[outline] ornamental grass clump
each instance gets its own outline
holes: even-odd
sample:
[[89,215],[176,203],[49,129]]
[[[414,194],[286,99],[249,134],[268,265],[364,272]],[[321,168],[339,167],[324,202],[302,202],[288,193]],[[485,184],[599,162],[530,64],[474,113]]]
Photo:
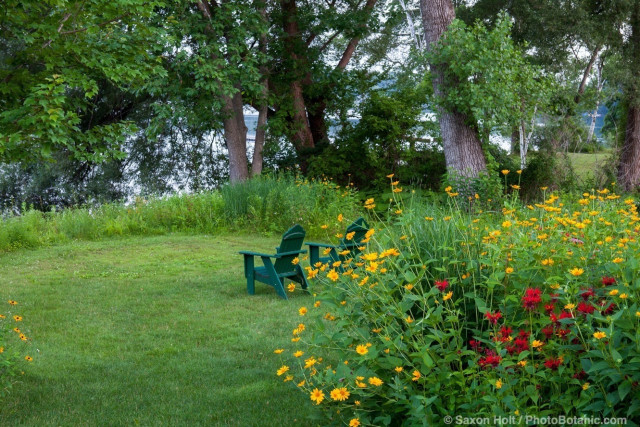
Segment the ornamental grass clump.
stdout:
[[489,417],[519,415],[542,416],[640,417],[640,247],[639,243],[640,219],[635,202],[605,189],[577,196],[560,197],[542,190],[538,204],[523,206],[513,197],[501,211],[485,212],[464,201],[465,209],[458,208],[458,195],[449,190],[450,206],[439,210],[410,200],[392,199],[388,207],[388,220],[370,231],[357,257],[343,261],[339,266],[329,263],[306,266],[315,298],[314,304],[299,311],[306,321],[295,329],[292,341],[279,355],[287,369],[281,375],[309,396],[309,401],[327,423],[367,425],[440,425],[445,416]]
[[0,314],[0,399],[9,392],[19,375],[23,373],[24,363],[33,362],[33,357],[28,346],[30,339],[26,333],[26,329],[24,325],[24,317],[20,314],[18,301],[13,300],[7,300],[5,309]]

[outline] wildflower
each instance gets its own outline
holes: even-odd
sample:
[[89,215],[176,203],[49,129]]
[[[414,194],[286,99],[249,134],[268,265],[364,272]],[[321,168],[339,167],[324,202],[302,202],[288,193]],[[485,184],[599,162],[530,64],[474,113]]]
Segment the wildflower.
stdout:
[[287,372],[289,369],[290,368],[286,365],[283,365],[282,367],[277,370],[277,375],[280,376]]
[[606,337],[607,336],[605,332],[598,331],[593,334],[594,338],[595,338],[599,340]]
[[628,295],[625,293],[621,293],[619,297],[622,299],[624,299],[628,298]]
[[481,358],[478,362],[479,367],[485,368],[488,366],[497,367],[502,359],[501,357],[492,353],[490,353],[485,357]]
[[516,190],[518,190],[521,188],[519,187],[521,186],[512,184],[511,187]]
[[29,362],[30,362],[34,359],[30,356],[28,354],[26,357],[25,355],[25,360]]
[[23,320],[24,319],[20,316],[18,315],[14,315],[16,316],[13,316],[14,321],[19,322]]
[[625,260],[623,258],[617,257],[612,260],[613,263],[621,263]]
[[421,378],[421,374],[418,370],[414,370],[412,374],[412,381],[417,381]]
[[433,221],[435,219],[432,217],[425,216],[425,220],[429,221]]
[[569,270],[569,273],[574,276],[576,276],[576,277],[581,275],[584,273],[584,269],[576,267],[572,268],[574,269]]
[[300,307],[299,311],[299,315],[302,316],[306,315],[308,311],[306,307]]
[[324,400],[324,393],[320,390],[316,388],[311,392],[310,399],[313,401],[318,405]]
[[287,375],[284,379],[283,381],[285,382],[292,381],[294,377],[291,375]]
[[445,301],[451,299],[451,298],[453,294],[453,292],[451,291],[449,292],[443,296],[443,301]]
[[405,319],[408,324],[409,322],[409,324],[414,322],[414,320],[409,314],[409,317],[408,315],[406,319]]
[[368,353],[368,349],[366,345],[358,345],[356,348],[356,352],[361,355],[364,355]]
[[340,387],[342,388],[337,388],[331,391],[330,396],[333,400],[338,401],[344,401],[348,399],[350,395],[349,391],[344,387]]
[[334,282],[338,280],[339,276],[335,269],[333,269],[327,274],[327,278],[328,278]]
[[584,302],[582,302],[578,304],[577,311],[583,314],[590,314],[594,313],[595,307],[591,305]]
[[354,418],[349,421],[349,427],[359,427],[361,424],[359,420],[359,418]]
[[386,176],[387,178],[391,178],[395,175],[393,173]]
[[523,308],[530,311],[534,310],[541,301],[541,290],[537,288],[527,288],[525,291],[525,295],[522,299],[522,304]]
[[399,366],[397,367],[395,367],[395,371],[398,373],[402,372],[403,371],[403,367]]
[[538,340],[534,340],[532,343],[532,347],[535,348],[539,348],[543,346],[544,344],[543,342]]
[[499,319],[502,318],[502,314],[498,310],[497,312],[492,314],[491,312],[487,311],[485,314],[486,319],[494,325],[496,325]]
[[292,259],[291,263],[292,265],[296,265],[299,264],[300,261],[299,257],[296,257]]
[[616,289],[614,289],[610,291],[609,294],[610,296],[614,296],[618,294],[620,292]]
[[544,364],[546,367],[552,370],[556,371],[561,363],[562,365],[562,358],[558,358],[556,359],[552,358],[545,360]]
[[383,382],[380,378],[376,377],[370,377],[368,380],[369,384],[376,386],[380,386],[384,383]]
[[275,350],[274,351],[275,354],[280,354],[284,352],[284,349],[277,349]]
[[564,306],[565,309],[570,310],[574,308],[575,308],[575,304],[569,303]]
[[507,267],[505,270],[506,275],[507,274],[510,274],[514,272],[514,269],[511,267]]
[[495,386],[497,390],[498,389],[502,388],[502,384],[503,385],[501,380],[499,379],[495,382]]
[[517,365],[521,367],[525,367],[527,363],[527,360],[522,360],[518,362]]
[[437,280],[436,279],[435,284],[438,290],[440,290],[442,293],[447,288],[449,284],[447,280],[446,279],[444,280]]
[[501,171],[502,174],[506,176],[510,171],[506,169],[505,169]]
[[322,225],[321,228],[323,229],[327,229],[328,227],[328,225],[324,224],[326,225]]
[[512,223],[509,221],[507,220],[503,222],[502,225],[503,228],[508,228],[512,226]]
[[306,359],[304,368],[307,369],[308,369],[315,365],[318,361],[313,357],[309,357],[311,358]]
[[339,214],[337,218],[338,222],[342,222],[344,217],[343,216],[342,214]]
[[23,334],[21,334],[23,333],[19,334],[19,338],[23,341],[27,341],[27,337]]
[[288,291],[290,292],[294,292],[295,290],[295,284],[291,283],[287,286]]
[[616,282],[615,278],[611,277],[602,277],[601,281],[604,286],[610,286],[616,283]]
[[585,391],[589,389],[590,385],[590,383],[589,382],[585,382],[582,386],[582,389]]

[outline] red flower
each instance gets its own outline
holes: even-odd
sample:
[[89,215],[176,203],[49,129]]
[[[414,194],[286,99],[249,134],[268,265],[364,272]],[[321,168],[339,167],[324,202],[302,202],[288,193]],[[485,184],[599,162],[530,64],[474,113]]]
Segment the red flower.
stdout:
[[585,371],[583,370],[579,372],[578,372],[573,375],[573,378],[580,380],[585,379],[587,375]]
[[544,364],[546,367],[552,370],[557,370],[560,365],[561,363],[562,365],[562,359],[558,358],[559,359],[550,358],[545,361]]
[[559,318],[560,320],[569,318],[573,318],[573,314],[571,312],[567,311],[563,311],[562,313],[561,311]]
[[447,288],[449,284],[447,280],[446,279],[444,280],[440,280],[442,281],[436,280],[435,283],[436,287],[442,292]]
[[594,290],[591,288],[589,289],[582,289],[581,292],[581,296],[586,302],[590,297],[595,296]]
[[552,303],[548,304],[545,304],[544,307],[546,312],[548,313],[553,312],[554,308],[555,310],[555,305]]
[[522,299],[522,305],[525,309],[530,311],[534,310],[541,301],[541,290],[537,288],[527,288],[525,291],[525,295]]
[[496,313],[492,314],[491,312],[487,311],[485,314],[486,319],[490,321],[493,325],[496,325],[499,319],[502,318],[502,314],[498,311]]
[[554,329],[553,325],[549,325],[542,329],[543,334],[546,336],[547,340],[554,334]]
[[602,284],[605,286],[610,286],[616,283],[616,282],[615,278],[611,277],[605,277],[602,277]]
[[590,304],[584,303],[586,302],[580,302],[577,308],[577,312],[578,311],[585,315],[588,314],[593,314],[595,307]]
[[485,357],[481,358],[478,362],[479,363],[477,364],[483,368],[489,367],[487,366],[497,367],[501,361],[501,357],[497,355],[493,354],[490,354]]
[[571,331],[570,329],[566,329],[558,328],[556,332],[556,334],[559,338],[564,339],[566,339],[568,335]]
[[602,311],[601,312],[602,315],[608,315],[612,314],[616,307],[616,305],[615,303],[611,303],[607,308]]

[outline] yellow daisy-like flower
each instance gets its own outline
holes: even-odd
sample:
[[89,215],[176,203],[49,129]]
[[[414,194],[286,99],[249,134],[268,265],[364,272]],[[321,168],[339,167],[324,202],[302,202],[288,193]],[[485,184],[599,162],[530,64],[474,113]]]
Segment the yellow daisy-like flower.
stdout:
[[284,379],[283,381],[285,382],[292,381],[294,377],[291,375],[287,375]]
[[294,292],[295,290],[295,284],[292,283],[288,285],[287,288],[289,292]]
[[291,263],[292,265],[296,265],[299,264],[300,261],[299,257],[296,257],[292,259]]
[[598,331],[593,334],[594,338],[599,339],[606,338],[606,336],[607,336],[605,332]]
[[502,225],[503,228],[508,228],[512,226],[512,223],[509,221],[507,220],[503,222]]
[[359,427],[361,424],[359,420],[359,418],[354,418],[349,421],[349,427]]
[[451,298],[453,294],[453,292],[451,291],[449,292],[443,296],[443,301],[445,301],[451,299]]
[[527,360],[522,360],[517,363],[519,365],[517,366],[525,367],[527,363]]
[[25,360],[29,362],[30,362],[34,359],[30,356],[28,354],[26,357],[25,355]]
[[612,260],[613,263],[621,263],[625,260],[623,258],[617,257]]
[[21,333],[19,336],[22,341],[27,341],[27,337],[23,334]]
[[412,381],[418,381],[421,377],[422,376],[420,372],[418,370],[414,370],[412,374]]
[[403,367],[399,366],[397,367],[395,367],[395,371],[398,373],[402,372],[403,371]]
[[511,267],[507,267],[505,270],[506,275],[507,274],[510,274],[514,272],[514,269]]
[[352,240],[355,234],[355,232],[350,232],[346,234],[345,239],[348,240]]
[[13,300],[8,300],[8,303],[11,305],[16,305],[18,304],[17,301]]
[[274,351],[275,354],[280,354],[284,352],[284,349],[277,349],[275,350]]
[[619,297],[622,299],[624,299],[628,298],[628,295],[625,293],[621,293]]
[[591,384],[587,382],[582,385],[582,389],[586,391],[587,390],[589,389],[590,385]]
[[308,311],[306,307],[302,306],[304,307],[300,307],[298,311],[299,311],[299,315],[302,316],[306,315]]
[[534,340],[532,344],[532,347],[537,348],[539,348],[543,346],[544,344],[543,342],[538,340]]
[[344,218],[342,214],[339,214],[337,218],[338,222],[342,222]]
[[324,399],[324,393],[320,390],[316,388],[311,392],[310,397],[310,399],[316,403],[316,405],[319,405]]
[[277,375],[280,376],[289,371],[289,367],[287,365],[283,365],[282,367],[277,370]]
[[501,380],[502,379],[498,379],[495,383],[496,390],[497,389],[501,389],[503,384]]
[[406,321],[406,322],[410,324],[414,322],[414,319],[410,316],[409,316],[405,319]]
[[305,360],[305,366],[303,366],[307,369],[310,368],[318,362],[314,357],[311,357]]
[[299,350],[295,352],[294,351],[293,356],[297,358],[302,356],[304,353],[305,352]]
[[575,308],[575,304],[569,303],[564,306],[564,308],[568,310],[573,310],[571,309]]
[[614,289],[610,291],[609,294],[610,296],[614,296],[618,294],[620,292],[618,291],[620,290]]
[[327,279],[328,278],[334,282],[338,280],[339,276],[339,274],[334,270],[336,269],[331,269],[327,275]]
[[358,345],[356,348],[356,352],[361,355],[364,355],[368,353],[368,347],[365,345]]
[[510,171],[506,169],[505,169],[500,172],[504,175],[510,174],[509,173]]
[[370,377],[368,380],[369,384],[376,386],[380,386],[384,383],[383,382],[380,378],[376,377]]
[[348,399],[350,395],[350,392],[344,387],[340,387],[342,388],[337,388],[331,391],[330,396],[333,400],[338,401],[344,401]]
[[306,380],[302,380],[301,382],[297,384],[298,387],[302,387],[306,384]]
[[569,271],[570,274],[577,277],[578,276],[582,275],[584,273],[584,269],[576,267],[575,267],[570,270]]
[[23,320],[24,319],[20,316],[18,315],[14,315],[16,316],[13,316],[14,321],[19,322]]
[[327,229],[328,227],[328,225],[324,224],[326,225],[322,225],[321,228],[323,229]]

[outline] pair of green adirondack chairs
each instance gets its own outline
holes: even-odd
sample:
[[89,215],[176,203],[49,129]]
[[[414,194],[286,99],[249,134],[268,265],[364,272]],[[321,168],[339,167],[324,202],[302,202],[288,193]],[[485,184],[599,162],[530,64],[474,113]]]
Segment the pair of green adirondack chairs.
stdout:
[[[275,254],[267,254],[249,251],[240,251],[244,258],[244,271],[247,282],[247,290],[250,295],[255,294],[255,280],[265,283],[275,288],[278,295],[284,299],[288,299],[284,288],[284,283],[286,279],[299,283],[304,291],[308,289],[308,283],[300,263],[293,264],[294,259],[308,252],[302,248],[306,232],[300,225],[296,225],[285,232]],[[345,235],[337,245],[308,242],[310,263],[312,266],[318,262],[328,262],[343,261],[348,257],[354,257],[360,252],[359,247],[370,227],[361,216],[347,228]],[[263,267],[255,266],[255,257],[260,257],[263,263]],[[354,233],[349,240],[347,237],[350,233]],[[319,251],[324,248],[322,256]],[[349,254],[344,253],[349,250]]]

